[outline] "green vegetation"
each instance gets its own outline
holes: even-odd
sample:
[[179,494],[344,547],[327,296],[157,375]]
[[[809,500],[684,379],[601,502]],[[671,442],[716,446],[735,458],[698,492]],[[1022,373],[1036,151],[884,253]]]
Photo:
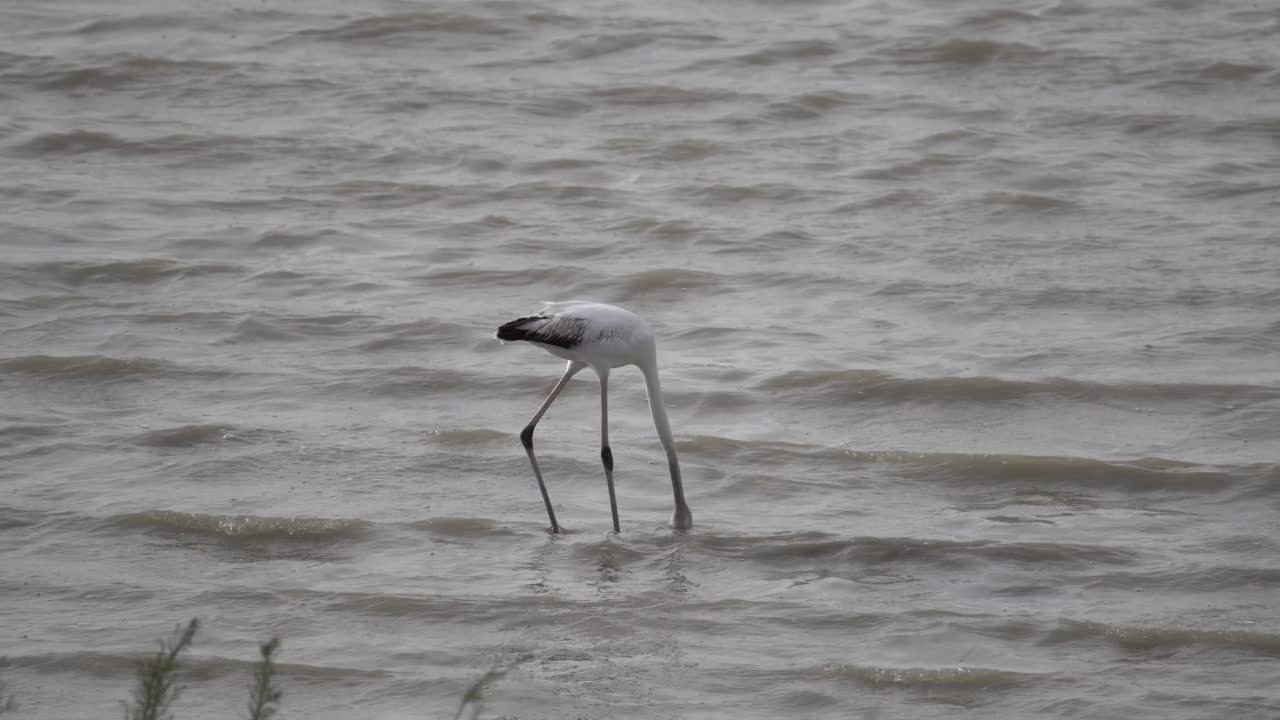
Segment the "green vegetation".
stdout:
[[280,647],[279,638],[273,638],[260,646],[262,661],[255,666],[253,687],[251,688],[249,706],[249,720],[270,720],[275,714],[283,692],[274,684],[275,672],[274,655]]
[[[139,661],[136,670],[137,681],[133,691],[132,703],[122,701],[125,720],[174,720],[173,706],[185,688],[178,684],[181,654],[193,644],[199,627],[199,619],[193,619],[186,625],[177,627],[169,639],[160,641],[157,653]],[[250,687],[247,720],[270,720],[277,714],[283,693],[276,682],[277,669],[276,659],[282,643],[277,637],[259,646],[261,660],[255,664]],[[481,711],[484,691],[522,661],[518,660],[504,668],[490,670],[466,689],[454,718],[475,720]],[[18,704],[4,684],[0,681],[0,716],[17,710]]]
[[483,705],[483,693],[491,685],[500,679],[517,666],[523,660],[519,659],[504,668],[495,668],[488,671],[479,679],[470,685],[464,693],[453,720],[461,720],[465,719],[474,720],[478,717]]
[[179,654],[191,645],[199,626],[198,619],[192,619],[185,628],[178,627],[169,641],[160,641],[160,648],[154,656],[139,662],[137,669],[137,685],[134,690],[132,705],[123,702],[126,720],[170,720],[172,716],[171,708],[182,692],[182,687],[176,685]]
[[17,711],[17,704],[13,695],[7,692],[7,687],[0,681],[0,714]]

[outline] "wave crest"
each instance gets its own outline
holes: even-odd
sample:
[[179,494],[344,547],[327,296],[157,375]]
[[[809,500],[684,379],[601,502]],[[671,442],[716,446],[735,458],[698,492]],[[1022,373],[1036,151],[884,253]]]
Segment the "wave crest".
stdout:
[[128,529],[171,531],[208,536],[250,540],[328,541],[360,534],[369,527],[367,520],[342,519],[203,514],[163,510],[152,510],[115,516],[109,521],[112,526]]

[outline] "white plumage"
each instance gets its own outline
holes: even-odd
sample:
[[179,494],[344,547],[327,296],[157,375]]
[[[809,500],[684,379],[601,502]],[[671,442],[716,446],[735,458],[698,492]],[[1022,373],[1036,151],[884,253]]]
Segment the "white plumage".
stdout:
[[511,321],[499,327],[496,334],[499,339],[530,342],[568,361],[564,374],[522,431],[521,440],[532,466],[554,533],[560,530],[532,446],[533,431],[538,422],[572,377],[586,367],[592,368],[599,378],[601,393],[601,457],[605,472],[615,533],[620,530],[613,480],[613,462],[608,440],[607,387],[610,370],[628,365],[636,365],[644,376],[651,411],[659,439],[667,455],[675,505],[671,523],[676,530],[685,531],[692,527],[692,515],[684,496],[679,465],[664,403],[657,367],[656,343],[653,332],[644,320],[624,308],[594,302],[547,302],[539,313]]

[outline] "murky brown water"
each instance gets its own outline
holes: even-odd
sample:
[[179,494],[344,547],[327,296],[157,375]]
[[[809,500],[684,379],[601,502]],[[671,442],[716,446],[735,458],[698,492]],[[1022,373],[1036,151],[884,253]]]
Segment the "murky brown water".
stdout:
[[[179,717],[228,717],[239,709],[255,639],[283,635],[287,718],[449,718],[464,687],[493,665],[525,660],[491,692],[487,715],[517,718],[1274,718],[1280,715],[1280,360],[1280,14],[1270,2],[577,2],[165,3],[9,2],[0,13],[0,647],[0,674],[29,718],[102,717],[128,695],[132,656],[188,616],[205,621]],[[517,433],[559,374],[561,362],[535,348],[492,340],[494,328],[546,299],[594,299],[630,306],[659,329],[665,384],[697,526],[688,537],[669,532],[669,486],[636,371],[614,373],[610,408],[624,533],[612,537],[598,450],[596,383],[577,378],[539,429],[539,453],[567,535],[551,538]]]

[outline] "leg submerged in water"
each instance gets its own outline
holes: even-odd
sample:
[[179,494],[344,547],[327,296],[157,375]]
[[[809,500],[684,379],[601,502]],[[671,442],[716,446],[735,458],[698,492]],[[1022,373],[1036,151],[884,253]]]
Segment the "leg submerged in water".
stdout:
[[537,482],[550,521],[552,533],[559,533],[559,527],[550,498],[533,450],[533,434],[537,424],[547,411],[552,403],[561,392],[573,376],[582,369],[583,365],[573,362],[569,362],[563,375],[522,431],[520,435],[521,442],[527,454]]

